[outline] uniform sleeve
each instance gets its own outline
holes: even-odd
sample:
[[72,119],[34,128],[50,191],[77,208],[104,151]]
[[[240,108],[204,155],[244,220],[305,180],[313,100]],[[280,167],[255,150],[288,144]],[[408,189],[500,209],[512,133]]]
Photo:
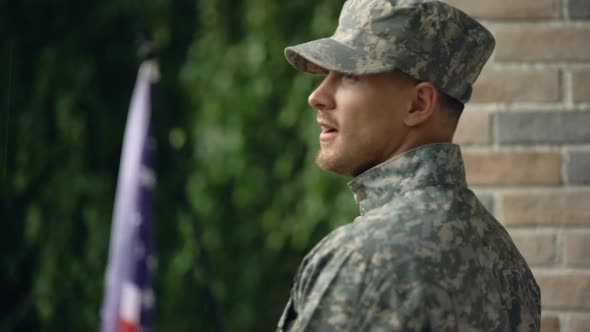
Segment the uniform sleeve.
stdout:
[[411,259],[393,260],[388,256],[388,252],[377,251],[371,254],[354,253],[334,257],[323,265],[308,267],[302,271],[298,284],[294,289],[292,302],[295,318],[287,331],[296,332],[309,332],[348,331],[353,332],[402,331],[406,332],[417,331],[456,331],[456,323],[450,298],[443,290],[434,285],[420,281],[420,277],[416,272]]
[[402,287],[393,284],[385,283],[383,289],[374,290],[365,303],[360,306],[358,311],[362,313],[350,331],[414,331],[419,332],[432,331],[443,332],[458,331],[457,323],[451,300],[446,292],[435,285],[415,283],[407,284]]

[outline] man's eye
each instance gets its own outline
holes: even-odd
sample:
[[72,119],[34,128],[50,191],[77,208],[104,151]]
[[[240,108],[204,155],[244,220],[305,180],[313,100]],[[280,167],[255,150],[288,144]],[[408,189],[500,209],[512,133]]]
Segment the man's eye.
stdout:
[[347,80],[357,81],[358,80],[358,76],[351,74],[345,74],[344,77]]

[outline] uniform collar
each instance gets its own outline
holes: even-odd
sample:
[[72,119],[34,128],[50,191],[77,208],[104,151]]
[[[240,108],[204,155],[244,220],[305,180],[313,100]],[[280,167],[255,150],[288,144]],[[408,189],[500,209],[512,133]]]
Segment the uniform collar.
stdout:
[[458,145],[447,143],[438,143],[419,147],[392,158],[366,171],[347,184],[353,193],[355,200],[359,205],[362,214],[379,207],[410,191],[436,185],[457,186],[466,187],[465,173],[460,149]]

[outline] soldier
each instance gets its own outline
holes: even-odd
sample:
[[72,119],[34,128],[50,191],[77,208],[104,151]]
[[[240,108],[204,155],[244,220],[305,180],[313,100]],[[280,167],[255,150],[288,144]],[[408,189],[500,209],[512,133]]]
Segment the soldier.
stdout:
[[333,36],[286,48],[285,55],[293,66],[304,72],[325,75],[325,79],[309,97],[309,102],[317,111],[317,122],[322,129],[317,163],[322,169],[356,177],[348,184],[362,212],[354,221],[335,230],[322,240],[304,259],[297,273],[290,298],[279,322],[278,331],[503,331],[540,331],[540,291],[529,268],[507,233],[467,187],[460,148],[451,141],[464,104],[470,99],[473,84],[496,45],[492,34],[472,18],[454,7],[439,1],[425,0],[348,0],[343,7],[337,29]]

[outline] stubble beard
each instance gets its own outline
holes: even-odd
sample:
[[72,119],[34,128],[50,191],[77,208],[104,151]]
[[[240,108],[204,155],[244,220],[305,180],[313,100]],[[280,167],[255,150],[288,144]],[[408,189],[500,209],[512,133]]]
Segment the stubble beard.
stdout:
[[330,152],[327,148],[320,147],[317,153],[316,158],[316,163],[320,169],[327,171],[333,172],[341,175],[350,176],[355,176],[356,172],[354,171],[353,166],[350,162],[346,160],[346,156],[342,152],[334,151]]
[[371,157],[371,150],[369,146],[352,148],[346,149],[342,149],[337,146],[324,147],[320,146],[316,156],[316,163],[320,169],[347,176],[356,177],[380,162]]

